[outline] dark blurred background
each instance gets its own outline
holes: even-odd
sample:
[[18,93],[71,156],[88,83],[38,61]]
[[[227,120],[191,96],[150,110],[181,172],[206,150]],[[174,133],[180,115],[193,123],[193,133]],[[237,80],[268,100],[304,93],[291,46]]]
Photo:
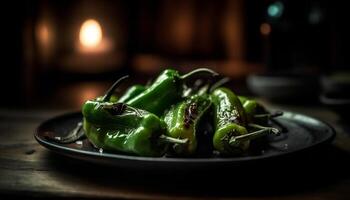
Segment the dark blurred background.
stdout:
[[[125,74],[131,74],[130,84],[135,82],[144,83],[164,69],[170,67],[186,72],[198,67],[209,67],[226,76],[231,78],[235,90],[244,94],[271,97],[269,93],[261,93],[261,91],[274,91],[272,97],[302,98],[307,93],[318,97],[325,88],[334,88],[333,79],[324,79],[330,76],[347,84],[350,52],[348,51],[349,39],[347,8],[345,1],[300,0],[225,0],[213,1],[201,0],[108,1],[104,0],[50,1],[41,0],[27,1],[14,0],[2,3],[2,20],[5,24],[2,28],[2,51],[0,86],[2,107],[49,107],[78,108],[85,100],[102,94],[114,80]],[[293,94],[293,90],[301,91],[300,87],[305,89],[301,92]],[[278,93],[280,88],[284,93]]]

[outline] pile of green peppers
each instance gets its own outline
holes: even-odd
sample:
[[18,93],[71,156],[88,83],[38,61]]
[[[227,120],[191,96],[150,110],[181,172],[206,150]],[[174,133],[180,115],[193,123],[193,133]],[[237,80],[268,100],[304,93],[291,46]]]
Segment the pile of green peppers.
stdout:
[[[206,68],[200,68],[183,75],[179,71],[172,69],[166,69],[149,85],[133,85],[119,97],[113,94],[115,90],[127,77],[122,77],[112,85],[105,95],[85,102],[82,108],[83,120],[83,128],[86,136],[95,147],[105,150],[141,156],[162,156],[166,155],[185,156],[197,156],[199,149],[205,148],[210,152],[226,156],[235,156],[244,155],[249,149],[251,140],[261,137],[267,134],[278,134],[278,129],[268,126],[269,119],[272,115],[265,110],[263,106],[254,100],[237,95],[228,88],[217,86],[211,88],[212,77],[216,77],[218,73]],[[201,87],[191,88],[188,82],[195,82],[200,74],[209,80]],[[200,128],[210,124],[210,131],[205,133]]]

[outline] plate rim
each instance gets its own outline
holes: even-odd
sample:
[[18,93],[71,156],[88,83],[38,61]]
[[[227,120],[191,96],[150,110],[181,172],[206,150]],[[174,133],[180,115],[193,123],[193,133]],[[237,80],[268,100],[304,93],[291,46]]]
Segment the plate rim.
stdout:
[[263,160],[278,157],[285,156],[299,152],[311,149],[330,142],[335,138],[336,132],[334,128],[328,123],[324,121],[307,115],[289,111],[284,110],[283,112],[286,113],[297,115],[311,119],[319,122],[329,129],[329,132],[327,136],[321,140],[316,142],[309,146],[299,149],[298,148],[293,150],[271,155],[246,156],[240,157],[221,157],[205,158],[168,157],[149,157],[133,155],[122,154],[105,152],[102,153],[83,150],[63,146],[57,143],[52,142],[43,139],[39,136],[39,132],[45,125],[61,119],[76,115],[81,115],[81,111],[76,111],[68,112],[55,116],[44,121],[39,124],[35,130],[34,137],[38,143],[51,151],[68,156],[72,157],[74,155],[67,155],[73,153],[76,155],[87,157],[91,157],[99,159],[105,158],[110,159],[134,161],[144,162],[161,163],[224,163],[243,162]]

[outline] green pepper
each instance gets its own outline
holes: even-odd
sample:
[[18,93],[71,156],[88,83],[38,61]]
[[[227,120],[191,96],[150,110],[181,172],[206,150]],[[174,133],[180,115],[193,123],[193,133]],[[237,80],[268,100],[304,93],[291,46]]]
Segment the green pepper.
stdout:
[[83,126],[86,136],[95,146],[99,148],[144,156],[160,156],[164,154],[168,143],[186,143],[186,140],[180,140],[166,136],[166,124],[155,115],[146,111],[134,108],[123,103],[115,103],[109,102],[112,93],[114,89],[124,77],[118,80],[109,90],[103,98],[92,100],[88,100],[83,106],[82,112],[84,117]]
[[199,73],[208,73],[212,75],[217,75],[214,71],[205,68],[201,68],[192,71],[184,75],[180,75],[178,71],[171,69],[164,70],[151,86],[140,94],[126,102],[130,106],[141,109],[146,110],[159,116],[163,115],[165,110],[169,109],[170,106],[178,102],[181,98],[183,94],[184,87],[183,86],[186,81],[191,78],[195,75]]
[[248,121],[250,122],[254,122],[254,115],[256,114],[257,110],[258,104],[255,100],[251,100],[246,97],[242,96],[238,96],[239,99],[245,111],[246,116]]
[[[96,147],[108,150],[118,151],[128,153],[144,156],[160,156],[166,151],[166,143],[161,140],[162,135],[164,135],[166,131],[165,126],[161,120],[156,115],[149,113],[144,113],[140,114],[139,111],[129,108],[131,107],[126,106],[125,111],[119,114],[112,114],[113,119],[110,120],[116,122],[115,124],[94,124],[88,121],[86,117],[84,120],[84,129],[87,137]],[[116,104],[115,107],[122,104]]]
[[264,106],[259,103],[255,100],[242,96],[238,96],[238,97],[242,104],[246,114],[248,122],[250,123],[254,123],[262,125],[268,125],[268,121],[273,118],[283,115],[283,112],[278,111],[274,113],[269,113],[264,107]]
[[194,95],[189,97],[185,100],[173,106],[165,115],[164,120],[167,125],[168,132],[167,133],[169,136],[175,138],[188,139],[188,143],[185,145],[174,145],[174,151],[178,154],[189,155],[193,154],[196,150],[197,145],[197,141],[196,137],[198,133],[197,132],[198,125],[203,115],[207,111],[211,104],[211,102],[206,95]]
[[[114,102],[118,102],[118,96],[115,95],[111,95],[110,100],[109,98],[109,102],[116,103]],[[98,101],[101,101],[103,97],[104,96],[101,96],[96,98]]]
[[211,99],[213,103],[214,107],[214,116],[215,132],[213,138],[213,145],[216,150],[223,154],[239,154],[245,151],[249,148],[249,139],[241,142],[229,143],[234,137],[247,134],[246,123],[247,122],[245,113],[242,105],[238,98],[232,91],[227,88],[220,87],[214,90],[211,95]]
[[[213,145],[216,150],[223,154],[236,155],[242,154],[247,151],[250,145],[250,140],[258,138],[270,133],[276,134],[280,133],[278,129],[271,127],[267,127],[252,123],[251,124],[247,118],[246,114],[241,102],[237,96],[230,90],[226,88],[219,88],[212,91],[211,98],[214,106],[215,126],[215,132],[213,138]],[[255,131],[248,133],[248,127]]]
[[122,95],[118,101],[120,103],[124,103],[128,101],[141,93],[146,90],[146,87],[143,85],[137,85],[139,84],[131,86],[123,95]]

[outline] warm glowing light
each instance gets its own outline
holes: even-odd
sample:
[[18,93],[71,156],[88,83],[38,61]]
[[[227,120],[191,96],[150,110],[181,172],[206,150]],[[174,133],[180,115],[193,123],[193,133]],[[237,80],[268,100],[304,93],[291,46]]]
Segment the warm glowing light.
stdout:
[[270,24],[266,23],[262,23],[260,26],[260,31],[262,35],[269,35],[271,31],[271,27]]
[[96,47],[101,43],[102,37],[102,30],[100,25],[96,20],[90,19],[84,22],[81,27],[79,36],[80,42],[83,46],[91,48],[92,47]]
[[41,58],[42,61],[44,62],[48,61],[53,52],[54,34],[52,26],[51,27],[50,22],[46,21],[40,21],[35,28],[35,31],[38,48],[38,53]]
[[43,46],[47,46],[49,44],[50,40],[49,30],[47,25],[45,24],[40,24],[37,28],[37,36],[39,40],[42,44]]

